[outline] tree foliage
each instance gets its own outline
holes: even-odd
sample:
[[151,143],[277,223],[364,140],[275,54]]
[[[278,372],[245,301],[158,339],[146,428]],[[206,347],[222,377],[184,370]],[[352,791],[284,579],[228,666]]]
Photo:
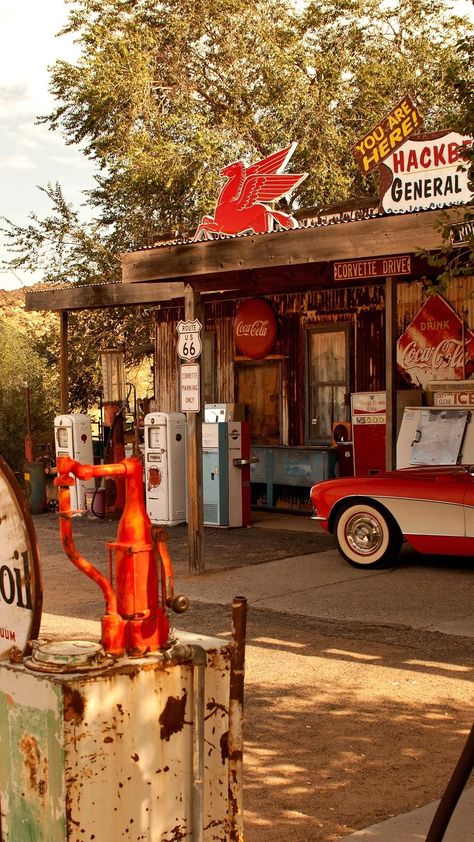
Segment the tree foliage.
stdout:
[[[54,283],[120,280],[119,252],[152,245],[161,233],[195,227],[203,214],[212,212],[221,184],[219,169],[239,156],[251,162],[295,140],[299,143],[290,167],[310,173],[290,201],[293,207],[321,205],[376,192],[375,175],[364,180],[354,162],[350,148],[407,93],[416,101],[427,130],[465,127],[472,112],[467,76],[473,63],[469,28],[439,0],[310,0],[297,4],[288,0],[259,0],[251,5],[241,0],[210,0],[204,5],[184,0],[73,0],[66,31],[73,34],[81,49],[75,63],[60,60],[51,69],[51,89],[57,106],[39,121],[62,133],[67,144],[79,144],[96,166],[95,182],[85,199],[93,218],[86,223],[68,204],[58,184],[43,187],[52,202],[52,213],[43,220],[32,214],[27,227],[4,222],[13,256],[10,266],[43,271],[45,280]],[[144,342],[143,332],[135,339],[139,318],[122,313],[83,318],[80,329],[89,345],[103,341],[104,327],[123,338],[128,348]]]
[[0,395],[0,452],[15,472],[20,472],[24,458],[24,440],[28,431],[27,420],[27,386],[29,390],[29,405],[31,416],[31,428],[34,433],[52,428],[57,406],[49,396],[57,392],[56,374],[46,362],[48,354],[54,353],[48,342],[48,352],[43,354],[40,348],[35,348],[35,344],[45,338],[47,331],[38,330],[34,340],[27,330],[18,325],[12,325],[12,320],[0,316],[0,370],[1,374]]

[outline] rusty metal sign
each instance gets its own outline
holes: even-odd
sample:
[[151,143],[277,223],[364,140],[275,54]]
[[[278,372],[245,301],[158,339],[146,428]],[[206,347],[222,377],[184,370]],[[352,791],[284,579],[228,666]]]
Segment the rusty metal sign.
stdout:
[[14,648],[25,654],[29,652],[29,641],[37,637],[41,620],[42,598],[42,589],[39,559],[33,522],[24,500],[20,486],[5,460],[0,455],[0,659],[7,659]]
[[403,213],[469,203],[474,197],[465,158],[465,150],[472,146],[473,139],[453,131],[444,131],[410,139],[397,151],[387,157],[381,167],[380,191],[381,207],[386,213]]
[[383,120],[354,145],[352,151],[357,164],[365,176],[374,169],[404,143],[415,132],[420,128],[423,120],[416,107],[407,94],[391,111]]
[[334,281],[355,281],[361,279],[366,279],[391,276],[410,276],[412,272],[411,255],[395,255],[390,257],[367,259],[361,259],[349,261],[338,261],[333,264],[333,275]]
[[474,371],[474,332],[467,328],[449,303],[441,295],[430,295],[397,342],[397,363],[401,372],[408,381],[425,389],[430,382],[432,390],[434,381],[459,380],[469,379]]

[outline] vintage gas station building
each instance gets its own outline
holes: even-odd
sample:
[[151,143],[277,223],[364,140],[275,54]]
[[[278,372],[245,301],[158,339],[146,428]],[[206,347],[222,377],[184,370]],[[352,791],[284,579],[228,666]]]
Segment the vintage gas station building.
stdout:
[[[295,187],[306,175],[283,172],[295,143],[246,168],[242,161],[229,165],[214,216],[205,216],[198,230],[161,238],[152,247],[121,255],[122,283],[28,292],[26,308],[56,310],[61,314],[61,412],[67,412],[67,320],[69,310],[143,304],[155,305],[155,379],[154,412],[187,412],[187,482],[190,537],[199,534],[202,517],[202,428],[207,404],[222,404],[229,420],[245,419],[250,426],[251,464],[250,480],[253,505],[307,511],[309,486],[338,473],[368,475],[396,466],[395,446],[403,408],[430,403],[430,382],[462,382],[467,402],[474,398],[469,381],[474,370],[474,277],[458,276],[437,294],[436,272],[425,257],[443,248],[439,209],[459,249],[466,245],[472,223],[463,223],[466,207],[473,197],[466,171],[459,171],[461,148],[472,140],[449,131],[413,136],[420,117],[408,96],[352,150],[364,175],[377,166],[380,172],[380,197],[286,214],[267,201]],[[178,330],[183,324],[197,327],[200,349],[190,357],[198,363],[191,372],[178,348]],[[253,195],[250,204],[231,191],[233,180]],[[188,408],[183,393],[195,377],[197,393]]]
[[[201,364],[203,403],[243,403],[250,425],[252,446],[259,449],[259,465],[251,470],[259,485],[268,486],[270,466],[264,450],[292,452],[288,484],[277,475],[274,486],[288,485],[296,490],[274,488],[274,498],[266,504],[277,505],[279,493],[291,508],[304,496],[310,483],[333,473],[337,452],[333,435],[335,422],[351,422],[351,394],[387,391],[387,465],[393,464],[397,390],[419,390],[397,363],[396,343],[426,301],[434,270],[418,257],[419,250],[435,252],[443,245],[438,227],[439,210],[396,215],[379,213],[376,203],[361,205],[354,203],[313,215],[300,214],[299,229],[198,242],[182,240],[164,241],[149,249],[122,255],[122,284],[27,292],[27,308],[55,310],[61,313],[63,360],[67,357],[67,313],[71,310],[148,303],[156,305],[155,372],[155,405],[161,412],[177,411],[180,407],[179,364],[176,350],[178,321],[198,318],[204,328]],[[243,302],[248,302],[249,325],[259,322],[258,305],[263,300],[275,318],[274,345],[245,355],[235,346],[234,325]],[[457,323],[444,327],[457,333],[451,339],[466,342],[474,322],[474,277],[461,277],[451,282],[442,297],[462,320],[465,332],[462,337]],[[448,358],[439,361],[433,379],[466,379],[472,372],[453,367]],[[62,362],[63,408],[65,412],[67,366]],[[460,211],[454,208],[446,211],[455,224]],[[265,488],[257,488],[260,500],[264,500]],[[305,482],[298,483],[298,464]]]

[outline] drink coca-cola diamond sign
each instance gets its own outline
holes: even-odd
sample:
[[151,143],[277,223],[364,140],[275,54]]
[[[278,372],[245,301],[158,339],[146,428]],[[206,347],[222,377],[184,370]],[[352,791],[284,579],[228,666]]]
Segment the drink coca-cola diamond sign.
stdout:
[[263,359],[273,350],[277,336],[277,322],[275,314],[270,304],[264,299],[248,299],[239,306],[234,323],[234,339],[237,351],[241,354],[252,359]]
[[406,379],[418,386],[425,388],[429,382],[441,380],[455,380],[468,379],[474,372],[474,334],[462,321],[452,307],[439,295],[430,295],[413,320],[397,342],[397,363]]

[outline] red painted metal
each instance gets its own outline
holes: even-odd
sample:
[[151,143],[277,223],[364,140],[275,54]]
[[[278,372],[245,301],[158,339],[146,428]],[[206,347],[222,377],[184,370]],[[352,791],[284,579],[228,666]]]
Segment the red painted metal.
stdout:
[[220,193],[214,216],[207,215],[203,217],[194,237],[195,242],[203,237],[210,239],[219,234],[234,235],[248,231],[259,233],[271,232],[275,220],[284,229],[298,228],[298,222],[292,215],[272,209],[265,202],[273,202],[285,196],[306,178],[307,173],[291,174],[282,173],[296,146],[296,142],[289,146],[276,152],[248,167],[241,160],[234,162],[223,168],[220,172],[227,180]]
[[[102,588],[106,605],[106,614],[101,618],[102,630],[102,643],[106,651],[114,655],[128,654],[138,656],[167,647],[169,635],[169,622],[166,608],[167,604],[178,612],[187,609],[186,597],[174,597],[174,576],[163,532],[157,539],[146,511],[144,498],[141,461],[135,457],[123,459],[119,464],[83,465],[67,457],[60,457],[57,461],[58,475],[54,483],[59,487],[60,530],[63,547],[70,560]],[[107,545],[111,560],[111,576],[110,580],[78,553],[72,538],[72,518],[69,487],[73,482],[71,474],[83,481],[95,477],[119,477],[125,480],[125,505],[118,526],[117,539]],[[112,575],[115,581],[115,589],[112,582]]]
[[[374,501],[392,514],[402,533],[413,548],[420,552],[436,555],[474,556],[474,540],[472,520],[468,517],[474,504],[474,475],[468,467],[459,465],[448,466],[426,466],[406,468],[369,477],[340,478],[321,482],[313,486],[310,493],[311,501],[323,529],[332,531],[339,506],[350,504],[354,500]],[[416,535],[412,530],[413,520],[412,513],[416,510]],[[459,528],[458,515],[464,523],[464,535]]]

